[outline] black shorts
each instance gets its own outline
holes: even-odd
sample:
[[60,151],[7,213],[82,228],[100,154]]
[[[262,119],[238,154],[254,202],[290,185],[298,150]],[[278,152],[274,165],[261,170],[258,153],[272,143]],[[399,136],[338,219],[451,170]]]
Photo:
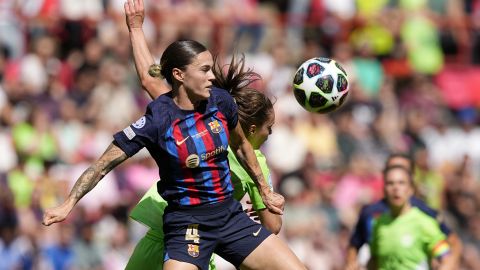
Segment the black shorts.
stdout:
[[202,206],[185,209],[174,209],[167,207],[163,216],[164,224],[165,260],[172,259],[193,264],[203,270],[208,270],[209,260],[214,252],[238,268],[245,258],[271,234],[266,228],[250,219],[247,214],[243,211],[240,203],[233,199],[228,199],[227,201],[211,205]]

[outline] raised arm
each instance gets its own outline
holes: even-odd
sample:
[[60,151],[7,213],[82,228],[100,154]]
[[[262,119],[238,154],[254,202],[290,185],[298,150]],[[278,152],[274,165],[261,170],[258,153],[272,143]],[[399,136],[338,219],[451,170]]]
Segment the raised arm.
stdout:
[[264,178],[263,174],[261,170],[250,142],[246,138],[240,124],[237,124],[230,134],[230,146],[237,159],[255,183],[259,191],[265,206],[272,212],[276,214],[283,214],[283,210],[285,201],[283,196],[270,190],[270,189]]
[[162,80],[160,78],[149,75],[149,70],[151,65],[156,64],[151,54],[142,28],[145,16],[143,0],[127,0],[124,5],[124,9],[126,17],[126,21],[129,31],[133,52],[135,66],[143,88],[144,88],[152,99],[156,98],[160,95],[170,91],[170,89],[166,83]]
[[109,172],[119,164],[128,158],[126,154],[118,147],[115,144],[111,143],[101,157],[96,161],[87,169],[83,173],[76,182],[67,199],[63,204],[46,210],[43,217],[43,224],[47,226],[51,225],[51,224],[63,221],[68,215],[79,200],[86,194],[95,187],[100,180]]

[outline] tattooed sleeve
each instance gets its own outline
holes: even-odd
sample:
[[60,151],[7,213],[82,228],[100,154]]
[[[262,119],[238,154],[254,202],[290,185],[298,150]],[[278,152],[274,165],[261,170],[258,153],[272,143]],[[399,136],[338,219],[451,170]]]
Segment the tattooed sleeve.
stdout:
[[77,202],[86,194],[95,187],[100,180],[110,171],[125,160],[127,159],[127,155],[118,147],[115,144],[111,143],[106,150],[99,159],[92,164],[79,178],[72,189],[69,196]]

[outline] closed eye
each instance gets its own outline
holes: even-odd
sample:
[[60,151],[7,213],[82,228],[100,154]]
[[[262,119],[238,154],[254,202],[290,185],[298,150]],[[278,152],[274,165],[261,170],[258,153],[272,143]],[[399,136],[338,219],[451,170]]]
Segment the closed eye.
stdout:
[[201,70],[205,72],[207,72],[211,70],[211,66],[209,65],[204,65],[206,66],[202,66]]

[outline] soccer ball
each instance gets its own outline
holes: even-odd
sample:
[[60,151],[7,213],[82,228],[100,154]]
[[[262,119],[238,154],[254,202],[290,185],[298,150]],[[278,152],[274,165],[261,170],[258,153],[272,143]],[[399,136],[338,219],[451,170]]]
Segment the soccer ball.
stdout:
[[299,104],[309,112],[322,113],[328,113],[340,107],[344,102],[348,94],[348,81],[346,72],[336,61],[328,58],[319,57],[306,60],[297,70],[293,81],[294,91],[294,95]]

